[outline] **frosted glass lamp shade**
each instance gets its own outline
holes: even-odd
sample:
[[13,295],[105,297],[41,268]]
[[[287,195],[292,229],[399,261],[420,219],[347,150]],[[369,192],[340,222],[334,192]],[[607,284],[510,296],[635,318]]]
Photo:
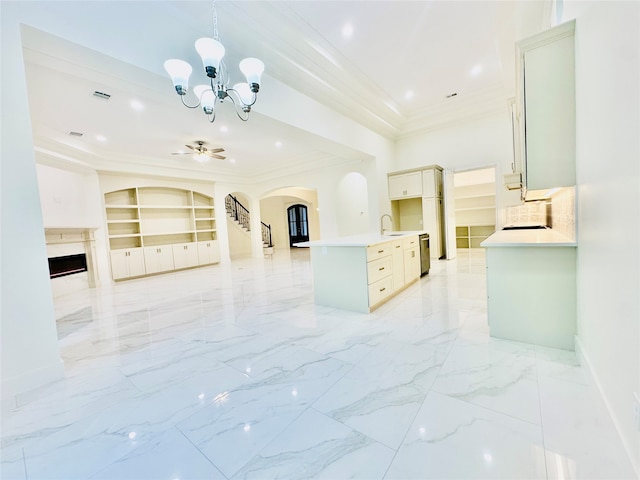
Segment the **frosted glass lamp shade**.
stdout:
[[253,92],[254,85],[259,87],[261,79],[261,76],[264,70],[264,63],[256,58],[245,58],[240,62],[239,67],[242,72],[247,78],[247,82],[250,86]]
[[213,67],[215,73],[219,68],[219,64],[225,53],[225,48],[221,43],[211,38],[205,37],[198,39],[195,43],[195,48],[202,59],[203,65],[209,76],[211,76],[208,67]]
[[164,66],[165,69],[170,76],[177,91],[182,95],[181,90],[185,92],[188,88],[188,80],[192,72],[192,67],[187,62],[177,59],[172,59],[165,61]]
[[244,105],[253,105],[255,97],[248,84],[246,83],[238,83],[233,86],[233,88],[239,95],[240,99]]
[[214,93],[211,89],[209,85],[198,85],[193,88],[194,93],[198,98],[203,109],[207,114],[211,114],[215,106],[216,97]]

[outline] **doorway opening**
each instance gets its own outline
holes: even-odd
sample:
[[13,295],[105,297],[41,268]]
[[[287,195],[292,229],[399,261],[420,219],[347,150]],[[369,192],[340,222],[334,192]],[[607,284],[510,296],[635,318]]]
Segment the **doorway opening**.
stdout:
[[299,242],[304,242],[309,240],[308,217],[307,207],[305,205],[298,204],[290,206],[287,210],[287,213],[289,229],[289,243],[290,247]]
[[496,167],[489,167],[459,172],[454,173],[455,216],[456,230],[456,245],[457,249],[466,248],[480,248],[480,243],[496,231]]

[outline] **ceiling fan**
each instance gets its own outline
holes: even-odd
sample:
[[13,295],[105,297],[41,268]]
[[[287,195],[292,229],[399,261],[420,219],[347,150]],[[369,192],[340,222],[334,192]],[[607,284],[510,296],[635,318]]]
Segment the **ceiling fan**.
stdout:
[[[224,148],[207,149],[205,146],[206,142],[198,140],[194,142],[198,145],[184,145],[188,148],[194,152],[196,159],[206,159],[206,157],[214,158],[223,160],[227,157],[217,154],[224,152]],[[190,152],[173,152],[172,155],[181,155],[190,154]]]

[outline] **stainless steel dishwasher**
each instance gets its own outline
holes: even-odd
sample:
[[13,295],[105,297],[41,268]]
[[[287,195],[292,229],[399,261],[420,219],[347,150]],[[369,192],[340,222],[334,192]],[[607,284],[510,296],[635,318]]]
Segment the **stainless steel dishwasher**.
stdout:
[[430,265],[430,255],[429,238],[429,234],[420,234],[419,237],[420,252],[421,272],[421,277],[429,273]]

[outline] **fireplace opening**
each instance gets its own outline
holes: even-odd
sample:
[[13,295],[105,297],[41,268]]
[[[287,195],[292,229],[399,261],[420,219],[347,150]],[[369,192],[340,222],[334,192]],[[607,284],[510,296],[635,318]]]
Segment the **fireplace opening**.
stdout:
[[57,278],[78,273],[87,271],[86,253],[79,254],[57,257],[48,258],[50,274],[50,278]]

